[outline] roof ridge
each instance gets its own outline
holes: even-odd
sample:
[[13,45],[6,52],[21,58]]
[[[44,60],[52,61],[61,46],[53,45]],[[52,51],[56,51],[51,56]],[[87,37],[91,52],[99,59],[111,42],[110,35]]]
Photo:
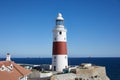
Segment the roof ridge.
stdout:
[[15,65],[13,65],[16,70],[23,76],[25,75],[18,69],[17,68]]

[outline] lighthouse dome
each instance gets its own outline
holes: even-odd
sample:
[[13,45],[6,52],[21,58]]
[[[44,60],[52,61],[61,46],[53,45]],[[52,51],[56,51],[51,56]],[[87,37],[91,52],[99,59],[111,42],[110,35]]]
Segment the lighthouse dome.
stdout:
[[61,13],[58,13],[58,16],[56,20],[64,20],[64,18],[63,18]]

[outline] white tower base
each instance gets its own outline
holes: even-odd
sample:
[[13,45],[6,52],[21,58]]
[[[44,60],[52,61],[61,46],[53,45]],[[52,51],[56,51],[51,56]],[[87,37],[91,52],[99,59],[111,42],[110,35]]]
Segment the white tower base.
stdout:
[[52,70],[54,71],[63,72],[63,69],[68,68],[68,58],[67,60],[68,56],[66,55],[53,55],[52,58]]

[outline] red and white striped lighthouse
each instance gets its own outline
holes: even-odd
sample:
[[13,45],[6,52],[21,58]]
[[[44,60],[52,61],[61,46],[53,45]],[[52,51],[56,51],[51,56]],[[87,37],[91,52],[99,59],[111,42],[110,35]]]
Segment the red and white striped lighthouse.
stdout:
[[56,20],[56,25],[54,29],[53,30],[53,45],[52,60],[52,70],[55,71],[62,72],[63,70],[64,69],[68,67],[68,62],[67,49],[67,45],[66,41],[67,41],[66,33],[67,31],[64,27],[64,18],[63,18],[61,13],[58,13],[58,16]]

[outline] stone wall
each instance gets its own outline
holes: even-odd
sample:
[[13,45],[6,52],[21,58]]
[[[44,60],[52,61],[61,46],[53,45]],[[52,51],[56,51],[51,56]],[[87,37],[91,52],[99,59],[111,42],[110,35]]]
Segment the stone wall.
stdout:
[[77,76],[76,80],[109,80],[108,76],[107,78],[105,67],[95,66],[94,67],[92,66],[93,67],[83,68],[79,67],[72,71],[75,71]]

